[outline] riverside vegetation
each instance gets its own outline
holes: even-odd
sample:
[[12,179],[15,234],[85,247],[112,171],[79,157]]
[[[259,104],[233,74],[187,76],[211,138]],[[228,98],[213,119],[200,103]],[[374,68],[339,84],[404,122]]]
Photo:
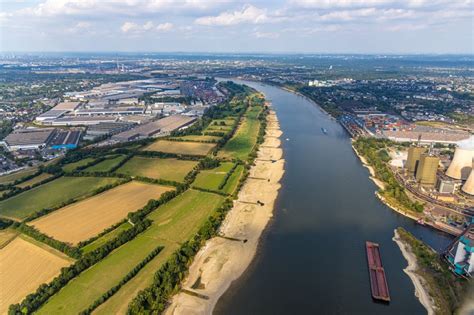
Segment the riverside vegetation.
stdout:
[[435,313],[440,315],[445,314],[455,314],[463,302],[463,299],[467,297],[468,284],[468,280],[457,277],[450,271],[447,265],[439,254],[403,228],[398,228],[397,231],[400,239],[408,245],[411,251],[417,257],[417,268],[416,273],[421,276],[426,286],[428,293],[435,303],[434,308]]
[[[76,260],[69,266],[62,269],[58,276],[48,283],[41,284],[36,291],[10,306],[9,314],[51,313],[60,310],[76,313],[87,314],[98,308],[105,309],[115,303],[130,303],[128,313],[157,312],[162,310],[168,298],[177,291],[194,256],[207,239],[214,236],[247,176],[265,132],[267,111],[262,96],[250,88],[227,82],[220,85],[230,93],[229,100],[212,108],[190,128],[172,133],[173,142],[181,137],[187,137],[183,144],[193,144],[193,137],[205,136],[205,130],[210,126],[222,126],[221,121],[225,120],[226,131],[213,134],[213,149],[205,156],[190,154],[188,150],[170,153],[145,150],[154,140],[148,139],[103,148],[83,148],[69,152],[62,160],[47,168],[42,168],[28,178],[15,180],[15,185],[46,172],[55,176],[49,183],[40,183],[15,194],[20,200],[34,191],[41,196],[51,194],[48,185],[55,185],[56,181],[71,181],[86,178],[106,179],[114,181],[100,187],[86,191],[82,185],[70,185],[66,188],[56,187],[55,195],[75,196],[65,200],[56,200],[45,208],[32,207],[28,212],[15,220],[2,217],[1,228],[9,228],[63,252]],[[147,183],[172,186],[172,191],[164,192],[158,200],[149,200],[147,204],[97,235],[74,246],[57,240],[26,224],[33,219],[133,180]],[[126,164],[139,158],[171,159],[196,162],[184,177],[162,178],[160,172],[150,175],[149,171],[140,170],[138,163]],[[215,190],[193,188],[193,183],[199,173],[218,168],[224,163],[230,163]],[[95,285],[77,297],[78,285],[87,279],[96,279]],[[126,297],[118,302],[111,298],[116,294],[126,292]],[[154,241],[144,235],[177,241],[176,242]],[[124,253],[130,258],[121,265]],[[191,204],[199,209],[188,212]],[[225,147],[226,154],[222,156],[218,153]],[[166,207],[172,201],[179,206]],[[106,281],[99,277],[108,274]],[[158,163],[171,167],[172,163]],[[77,189],[85,191],[80,194],[75,193]],[[189,197],[198,198],[193,203]],[[0,217],[6,215],[0,210]],[[138,282],[134,278],[146,280]],[[179,224],[183,220],[188,223]]]
[[404,187],[398,183],[393,173],[389,168],[388,163],[390,161],[390,157],[387,151],[388,147],[393,143],[390,140],[359,137],[353,143],[354,146],[359,154],[361,154],[374,169],[376,178],[380,180],[385,184],[385,188],[380,190],[379,193],[393,204],[407,212],[419,213],[423,212],[423,205],[420,203],[412,201],[407,195]]

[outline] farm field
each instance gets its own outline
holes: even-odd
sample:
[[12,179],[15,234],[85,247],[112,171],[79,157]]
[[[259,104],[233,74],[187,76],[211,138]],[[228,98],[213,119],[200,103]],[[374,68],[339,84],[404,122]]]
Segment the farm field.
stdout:
[[213,190],[219,190],[219,186],[225,178],[226,174],[230,171],[234,164],[235,163],[229,162],[222,162],[220,166],[214,169],[200,171],[192,185],[195,187]]
[[37,289],[38,286],[53,279],[59,273],[61,268],[68,266],[71,260],[64,258],[60,254],[56,255],[53,250],[46,250],[20,237],[16,237],[13,241],[0,250],[0,265],[2,269],[0,273],[0,281],[2,288],[0,291],[0,314],[6,314],[10,304],[17,303],[21,301],[27,295]]
[[217,136],[203,135],[186,135],[188,136],[184,136],[173,138],[170,139],[180,139],[190,141],[202,142],[209,141],[217,141],[221,139],[222,138]]
[[52,174],[44,173],[34,177],[31,179],[17,185],[15,186],[21,188],[22,188],[34,185],[35,184],[43,181],[53,176]]
[[135,211],[142,207],[151,199],[159,199],[160,195],[167,191],[173,190],[173,188],[163,186],[132,181],[128,183],[124,184],[87,199],[62,208],[48,215],[42,217],[29,223],[45,234],[63,242],[74,244],[74,245],[98,234],[105,229],[126,217],[129,212]]
[[24,177],[29,176],[33,174],[39,170],[35,167],[31,168],[30,168],[13,173],[1,176],[0,177],[0,184],[8,184],[13,182]]
[[83,171],[90,172],[107,172],[123,160],[126,156],[122,155],[117,155],[119,156],[107,158],[106,160],[105,160],[87,168]]
[[14,238],[18,235],[18,232],[12,229],[7,228],[7,229],[0,230],[0,250],[4,247]]
[[225,185],[222,190],[224,192],[232,195],[235,191],[242,175],[244,170],[244,166],[242,165],[238,165],[232,174],[227,181]]
[[208,154],[212,148],[214,148],[215,144],[211,143],[187,142],[170,141],[162,140],[158,140],[145,148],[144,151],[155,151],[168,153],[188,155],[197,155],[204,156]]
[[179,244],[195,234],[211,213],[223,202],[224,198],[219,195],[192,190],[188,190],[151,213],[148,217],[153,221],[152,225],[144,232],[114,251],[108,256],[81,274],[63,288],[40,308],[36,314],[77,314],[86,308],[96,299],[109,289],[114,286],[136,265],[141,261],[155,248],[161,244],[165,246],[164,250],[153,259],[149,264],[154,264],[152,269],[146,267],[139,272],[136,277],[122,287],[117,294],[121,299],[111,299],[101,308],[105,313],[112,314],[117,312],[111,310],[125,307],[136,294],[139,289],[143,289],[152,281],[153,275],[160,266]]
[[146,157],[135,156],[118,169],[116,173],[129,175],[132,176],[139,176],[157,179],[161,179],[179,182],[182,182],[187,174],[198,164],[198,162],[185,160],[171,159],[150,158]]
[[74,199],[91,193],[95,190],[106,185],[115,183],[119,180],[115,178],[78,177],[77,177],[61,177],[45,184],[26,191],[0,202],[0,216],[4,216],[19,219],[23,219],[39,210],[46,208],[51,208],[59,205],[71,199]]
[[77,168],[88,164],[95,160],[94,158],[84,158],[86,159],[79,160],[79,161],[67,164],[62,167],[63,171],[68,172],[72,172],[76,170]]
[[126,231],[132,227],[132,226],[128,221],[123,223],[113,230],[100,237],[94,241],[81,248],[82,252],[85,253],[92,251],[98,248],[114,238],[119,235],[122,231]]
[[262,108],[254,106],[253,107],[249,107],[246,113],[242,122],[233,136],[219,152],[218,155],[220,157],[231,158],[236,158],[244,160],[248,158],[248,156],[252,150],[256,143],[259,130],[260,122],[257,118]]

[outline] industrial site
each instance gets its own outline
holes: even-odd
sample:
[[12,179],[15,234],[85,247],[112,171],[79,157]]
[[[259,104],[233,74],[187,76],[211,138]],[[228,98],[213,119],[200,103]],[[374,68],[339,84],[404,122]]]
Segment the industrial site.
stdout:
[[[224,100],[224,95],[216,86],[216,81],[211,79],[148,79],[104,84],[87,91],[68,92],[63,95],[62,100],[57,100],[50,109],[40,114],[32,122],[17,125],[0,143],[15,158],[26,159],[34,162],[39,158],[48,160],[64,155],[65,151],[76,148],[81,145],[89,145],[104,146],[152,137],[168,136],[171,132],[188,127],[208,109]],[[0,174],[7,174],[19,170],[12,161],[2,163]]]

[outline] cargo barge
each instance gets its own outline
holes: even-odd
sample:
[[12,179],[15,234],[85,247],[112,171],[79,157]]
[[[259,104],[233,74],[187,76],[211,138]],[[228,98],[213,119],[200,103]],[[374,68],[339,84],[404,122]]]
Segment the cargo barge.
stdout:
[[382,265],[379,247],[379,244],[367,241],[366,244],[366,248],[370,280],[372,297],[377,300],[385,302],[390,302],[390,296],[384,269]]

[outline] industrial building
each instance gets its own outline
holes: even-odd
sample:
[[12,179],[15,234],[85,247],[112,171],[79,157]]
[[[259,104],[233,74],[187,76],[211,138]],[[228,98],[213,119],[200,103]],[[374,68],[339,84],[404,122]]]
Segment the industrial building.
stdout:
[[450,177],[456,179],[466,180],[471,172],[474,155],[474,136],[469,139],[464,141],[459,142],[454,154],[452,161],[450,164],[446,173]]
[[16,130],[11,133],[5,137],[2,143],[8,151],[31,150],[36,150],[41,149],[47,146],[55,134],[55,128],[32,128],[30,129],[24,129]]
[[460,141],[465,140],[469,138],[469,133],[465,132],[440,132],[418,131],[384,130],[382,132],[383,136],[393,141],[400,142],[419,142],[428,144],[429,143],[454,144]]
[[469,227],[452,243],[446,252],[445,255],[446,258],[451,267],[452,271],[456,274],[460,276],[467,277],[471,277],[474,270],[474,225],[472,222]]
[[65,101],[67,102],[62,102],[57,104],[53,109],[54,110],[63,110],[69,112],[71,112],[75,110],[79,107],[80,103],[81,102],[77,102]]
[[101,136],[109,135],[118,133],[129,129],[134,125],[133,123],[119,122],[103,122],[98,124],[88,127],[86,134],[84,138],[87,139],[94,139]]
[[104,108],[84,109],[80,109],[75,111],[75,115],[78,116],[93,116],[102,115],[106,116],[115,115],[132,115],[143,114],[145,109],[142,107],[114,107],[112,108]]
[[439,193],[444,194],[453,194],[456,189],[457,185],[458,185],[456,181],[448,177],[441,174],[438,178],[437,185],[437,189]]
[[421,155],[427,152],[427,148],[423,147],[415,146],[410,146],[408,150],[407,162],[406,162],[405,166],[407,170],[411,175],[415,175],[420,159]]
[[35,120],[42,123],[43,122],[52,120],[57,119],[61,117],[67,113],[67,111],[65,110],[56,110],[52,109],[38,116],[37,116]]
[[415,178],[421,185],[430,186],[435,186],[437,179],[436,175],[439,163],[439,157],[427,153],[423,153],[420,157],[419,163],[417,167],[416,172]]
[[58,126],[85,126],[94,125],[102,123],[113,122],[117,121],[118,118],[114,116],[65,116],[60,118],[51,120],[43,121],[42,123],[43,125]]
[[73,149],[77,147],[81,136],[81,131],[79,130],[58,130],[54,135],[49,144],[50,148],[58,150],[59,149]]
[[197,119],[181,115],[174,115],[164,118],[138,126],[134,128],[120,133],[113,136],[112,140],[119,142],[125,142],[148,137],[155,136],[164,136],[169,135],[172,131],[183,128],[193,123]]

